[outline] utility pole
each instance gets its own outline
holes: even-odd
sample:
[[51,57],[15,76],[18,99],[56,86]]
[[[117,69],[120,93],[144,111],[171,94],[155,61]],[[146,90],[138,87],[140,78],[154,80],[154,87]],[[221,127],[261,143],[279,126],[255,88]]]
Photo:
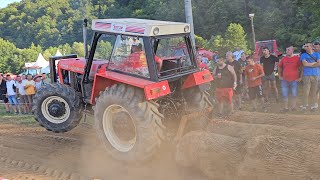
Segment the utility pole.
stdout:
[[185,10],[186,22],[190,24],[191,37],[192,41],[192,42],[195,48],[195,37],[194,32],[193,19],[192,8],[192,4],[191,0],[184,0],[185,8]]
[[249,14],[249,17],[251,21],[252,34],[253,38],[253,46],[255,50],[255,45],[256,41],[255,37],[254,24],[253,23],[254,13],[250,13],[252,14]]

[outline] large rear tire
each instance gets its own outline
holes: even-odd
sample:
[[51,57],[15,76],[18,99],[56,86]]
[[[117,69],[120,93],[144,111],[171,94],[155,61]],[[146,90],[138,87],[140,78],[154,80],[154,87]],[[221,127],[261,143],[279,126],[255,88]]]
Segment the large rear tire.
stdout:
[[34,114],[35,118],[41,126],[45,127],[47,130],[52,131],[57,133],[69,131],[78,125],[82,117],[82,106],[80,102],[80,98],[78,94],[71,87],[56,83],[58,84],[48,84],[41,88],[36,94],[33,101],[32,107],[32,111]]
[[[210,100],[210,95],[207,90],[201,90],[199,86],[197,86],[185,90],[184,95],[185,98],[187,102],[188,108],[189,113],[194,113],[204,111],[204,110],[213,106],[212,102]],[[188,121],[185,133],[186,132],[197,130],[202,130],[206,129],[210,117],[208,113],[206,114],[199,114],[199,115],[196,119],[192,119],[188,120]]]
[[116,159],[128,162],[139,162],[147,160],[153,156],[161,143],[161,138],[163,126],[161,121],[163,116],[158,110],[159,105],[153,101],[146,101],[144,95],[143,90],[130,86],[122,84],[116,84],[100,93],[100,95],[97,99],[94,107],[95,125],[99,136],[105,145],[108,152]]

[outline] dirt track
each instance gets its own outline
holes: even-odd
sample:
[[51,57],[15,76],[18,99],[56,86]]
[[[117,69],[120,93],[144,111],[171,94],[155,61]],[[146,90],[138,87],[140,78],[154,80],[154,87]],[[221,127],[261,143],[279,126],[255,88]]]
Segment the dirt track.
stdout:
[[200,170],[211,179],[251,179],[320,179],[320,155],[319,151],[320,143],[320,115],[315,115],[271,114],[261,113],[239,112],[233,115],[228,119],[213,119],[209,125],[207,131],[198,131],[187,133],[179,143],[176,154],[177,162],[183,166],[192,167]]
[[[149,179],[159,179],[191,180],[195,179],[204,180],[208,179],[194,168],[184,168],[178,165],[174,161],[174,153],[175,149],[173,145],[166,144],[162,147],[161,151],[152,161],[142,165],[131,165],[123,164],[113,159],[107,155],[96,137],[94,130],[89,126],[83,124],[72,131],[64,134],[57,134],[46,131],[35,123],[31,123],[26,125],[14,123],[0,118],[0,177],[12,179],[62,179],[60,180],[72,179],[76,180],[81,179],[128,179],[132,180]],[[216,170],[223,167],[224,162],[230,162],[233,167],[237,169],[236,164],[243,162],[241,155],[238,157],[236,153],[244,150],[239,148],[244,144],[247,139],[267,135],[275,135],[278,137],[284,138],[285,142],[293,142],[300,145],[290,144],[289,145],[297,148],[298,150],[286,152],[293,153],[303,153],[303,143],[310,144],[308,147],[316,147],[320,145],[320,115],[287,115],[259,113],[238,112],[226,120],[213,120],[209,126],[208,131],[215,134],[216,140],[214,141],[222,146],[226,146],[223,140],[233,142],[233,151],[232,156],[225,154],[221,154],[227,157],[217,155],[218,161],[215,161],[216,166]],[[226,169],[219,169],[220,174],[215,174],[222,179],[233,179],[232,173],[225,174],[221,174]],[[255,173],[249,167],[243,174]],[[218,172],[210,169],[203,173],[210,176],[211,172]],[[320,170],[315,170],[312,175],[320,175]],[[227,145],[223,152],[227,153],[229,149]],[[233,157],[233,161],[226,161],[229,157]],[[287,165],[285,164],[279,164],[279,168]],[[320,157],[317,151],[313,154]],[[214,146],[212,150],[219,152]],[[281,148],[276,151],[278,155]],[[241,142],[236,139],[241,137]],[[196,143],[189,146],[195,147]],[[300,158],[301,162],[307,162]],[[202,143],[197,139],[197,143]],[[310,161],[310,157],[305,159]]]
[[98,179],[136,180],[163,179],[175,179],[179,180],[192,179],[208,180],[199,172],[180,167],[174,163],[174,147],[170,145],[166,145],[162,148],[160,153],[150,162],[144,165],[131,165],[123,164],[113,159],[107,155],[96,137],[93,129],[83,124],[72,131],[64,134],[57,134],[46,131],[34,123],[26,125],[21,125],[9,122],[0,118],[0,177],[4,177],[10,179],[58,179],[65,180],[70,179],[77,180],[84,179],[84,180],[97,178]]

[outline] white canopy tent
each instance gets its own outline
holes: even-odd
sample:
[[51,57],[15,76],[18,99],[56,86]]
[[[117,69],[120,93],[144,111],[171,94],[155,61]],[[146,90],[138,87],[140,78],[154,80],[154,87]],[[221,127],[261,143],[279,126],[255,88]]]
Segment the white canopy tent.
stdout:
[[37,62],[25,63],[25,69],[27,69],[27,72],[25,73],[30,73],[34,75],[38,74],[39,73],[49,73],[50,68],[49,67],[49,63],[48,61],[44,59],[43,55],[40,53],[39,53],[38,57],[36,61]]
[[61,52],[58,50],[57,50],[55,55],[53,56],[62,56]]

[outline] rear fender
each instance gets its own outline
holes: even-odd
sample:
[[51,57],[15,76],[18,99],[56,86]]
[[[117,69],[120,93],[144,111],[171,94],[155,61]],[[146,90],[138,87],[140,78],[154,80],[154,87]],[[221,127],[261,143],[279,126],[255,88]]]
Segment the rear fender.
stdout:
[[168,81],[167,80],[159,82],[155,82],[144,79],[110,71],[106,71],[108,72],[100,72],[96,74],[94,78],[94,82],[91,97],[91,101],[90,99],[91,104],[95,104],[95,98],[99,95],[100,91],[104,91],[106,88],[111,86],[117,83],[121,83],[133,86],[139,88],[143,89],[145,96],[146,100],[150,100],[154,99],[170,94],[171,92]]
[[185,89],[207,83],[213,81],[213,77],[210,72],[209,70],[203,70],[189,75],[186,79],[183,84],[182,89]]
[[98,97],[100,92],[105,90],[106,88],[111,86],[117,83],[116,81],[99,76],[94,76],[94,80],[92,92],[91,97],[90,103],[93,104],[95,104],[95,100],[97,96]]

